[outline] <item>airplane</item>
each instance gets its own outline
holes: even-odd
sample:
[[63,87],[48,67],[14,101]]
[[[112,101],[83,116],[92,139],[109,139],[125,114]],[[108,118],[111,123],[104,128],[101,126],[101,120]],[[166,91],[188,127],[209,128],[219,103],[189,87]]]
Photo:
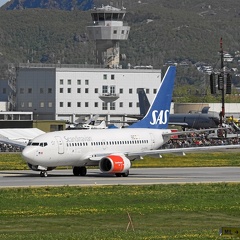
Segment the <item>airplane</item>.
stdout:
[[[169,117],[169,125],[181,126],[183,128],[191,128],[195,129],[210,128],[216,128],[219,126],[220,122],[219,117],[217,117],[213,114],[210,114],[208,110],[209,110],[209,107],[204,107],[201,112],[189,113],[182,113],[170,114]],[[146,94],[143,88],[139,88],[138,90],[139,102],[140,111],[140,115],[136,116],[135,117],[135,118],[140,119],[145,115],[150,106],[150,104]]]
[[[176,69],[175,65],[169,67],[162,81],[155,97],[145,117],[127,128],[85,130],[68,130],[45,133],[35,138],[27,144],[23,150],[22,155],[31,170],[40,171],[40,177],[47,177],[48,172],[60,166],[72,166],[73,170],[73,175],[78,176],[85,176],[87,173],[87,166],[99,166],[101,173],[111,174],[120,177],[128,177],[132,161],[140,159],[147,155],[158,156],[163,153],[195,152],[197,148],[159,149],[162,145],[168,141],[172,135],[181,134],[184,132],[177,133],[168,128],[168,122]],[[210,148],[219,150],[234,149],[238,148],[236,145],[222,146],[200,147],[197,150],[205,152],[211,150]]]
[[86,121],[87,122],[82,123],[78,120],[77,119],[76,123],[72,124],[67,127],[67,130],[78,129],[78,130],[81,129],[103,129],[107,128],[106,123],[105,121],[101,121],[100,124],[97,125],[96,122],[99,116],[98,114],[96,115],[95,115],[91,118]]
[[201,113],[191,113],[185,114],[187,113],[182,113],[170,114],[169,119],[169,125],[179,125],[183,127],[181,128],[190,128],[194,129],[211,128],[216,128],[219,126],[220,122],[219,118],[216,117],[212,115],[200,112]]
[[71,130],[75,130],[73,129],[81,130],[90,129],[88,130],[95,129],[106,129],[107,127],[106,123],[105,121],[101,121],[100,124],[96,125],[97,124],[90,124],[86,123],[74,125],[74,126],[66,129]]
[[105,121],[101,121],[100,124],[97,125],[93,124],[95,125],[89,124],[84,124],[80,127],[82,128],[77,127],[77,129],[105,129],[107,128],[106,123]]

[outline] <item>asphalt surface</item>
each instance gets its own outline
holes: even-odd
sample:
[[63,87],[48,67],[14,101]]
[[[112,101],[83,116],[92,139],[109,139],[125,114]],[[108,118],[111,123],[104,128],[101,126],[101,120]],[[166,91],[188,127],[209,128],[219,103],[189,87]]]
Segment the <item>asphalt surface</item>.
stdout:
[[13,187],[59,186],[90,186],[99,185],[97,186],[106,185],[141,185],[164,184],[173,184],[196,183],[208,183],[231,182],[240,182],[240,167],[203,167],[197,168],[132,168],[128,177],[116,177],[115,175],[103,174],[98,170],[92,169],[88,170],[87,176],[82,177],[80,176],[73,176],[71,169],[67,170],[54,170],[48,173],[48,177],[40,177],[39,172],[30,171],[0,171],[0,188]]

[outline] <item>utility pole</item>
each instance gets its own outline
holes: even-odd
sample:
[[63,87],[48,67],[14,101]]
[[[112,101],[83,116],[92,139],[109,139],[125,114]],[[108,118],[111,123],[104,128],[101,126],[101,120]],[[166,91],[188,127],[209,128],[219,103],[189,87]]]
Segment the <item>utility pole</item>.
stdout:
[[220,47],[221,63],[221,72],[219,76],[218,77],[218,84],[220,84],[221,85],[219,89],[220,91],[221,89],[222,95],[222,111],[220,113],[220,124],[222,127],[223,121],[223,119],[225,115],[225,106],[224,89],[224,65],[223,61],[224,63],[223,54],[223,46],[222,37],[220,40]]
[[226,79],[226,93],[225,90],[225,78],[224,63],[223,44],[222,37],[220,40],[220,52],[221,60],[220,73],[216,74],[213,71],[210,76],[210,82],[211,94],[216,94],[216,76],[217,74],[217,78],[218,82],[217,81],[218,88],[221,92],[221,100],[222,106],[221,110],[219,114],[220,120],[220,125],[223,126],[223,119],[225,115],[225,93],[227,94],[231,94],[231,75],[228,73],[227,72]]

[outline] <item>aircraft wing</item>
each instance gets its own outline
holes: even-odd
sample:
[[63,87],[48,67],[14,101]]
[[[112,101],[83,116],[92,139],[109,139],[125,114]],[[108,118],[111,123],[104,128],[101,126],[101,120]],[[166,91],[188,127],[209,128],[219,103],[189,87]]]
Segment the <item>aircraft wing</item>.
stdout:
[[27,142],[24,142],[12,140],[8,138],[4,137],[1,136],[0,138],[0,142],[3,143],[7,144],[11,144],[11,145],[23,148],[27,146]]
[[[163,154],[171,154],[182,155],[186,155],[186,153],[195,153],[224,152],[239,152],[240,150],[240,145],[219,145],[217,146],[206,146],[179,148],[174,148],[162,149],[145,151],[137,152],[126,152],[122,154],[126,156],[126,157],[133,160],[134,159],[140,159],[145,156],[151,156],[159,158]],[[91,161],[95,162],[99,161],[104,157],[111,155],[119,155],[119,153],[111,152],[107,153],[101,154],[95,154],[94,156],[90,156],[87,158]]]
[[169,122],[168,125],[182,126],[183,126],[187,127],[188,125],[188,123],[182,122]]
[[172,154],[185,155],[185,153],[196,153],[223,152],[239,152],[240,150],[240,145],[221,145],[217,146],[212,146],[196,147],[178,148],[174,148],[164,149],[154,150],[139,152],[133,152],[124,154],[128,157],[137,156],[141,157],[154,155],[152,156],[156,157],[160,157],[162,153],[163,154]]
[[13,145],[14,146],[21,147],[25,147],[29,141],[30,140],[46,132],[36,128],[15,128],[11,129],[7,128],[2,128],[4,129],[0,129],[0,142]]

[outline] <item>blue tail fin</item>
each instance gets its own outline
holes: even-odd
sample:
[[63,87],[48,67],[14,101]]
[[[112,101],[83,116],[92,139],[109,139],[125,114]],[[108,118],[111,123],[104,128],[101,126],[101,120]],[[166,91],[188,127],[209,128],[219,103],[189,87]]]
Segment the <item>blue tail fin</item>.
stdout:
[[150,106],[150,104],[146,94],[143,88],[139,88],[137,89],[139,101],[140,114],[141,116],[145,116]]
[[174,66],[170,66],[167,70],[167,71],[161,83],[157,93],[147,113],[143,119],[129,126],[129,128],[147,128],[162,129],[166,129],[168,126],[168,122],[172,97],[173,89],[174,85],[174,81],[176,73],[176,67]]

